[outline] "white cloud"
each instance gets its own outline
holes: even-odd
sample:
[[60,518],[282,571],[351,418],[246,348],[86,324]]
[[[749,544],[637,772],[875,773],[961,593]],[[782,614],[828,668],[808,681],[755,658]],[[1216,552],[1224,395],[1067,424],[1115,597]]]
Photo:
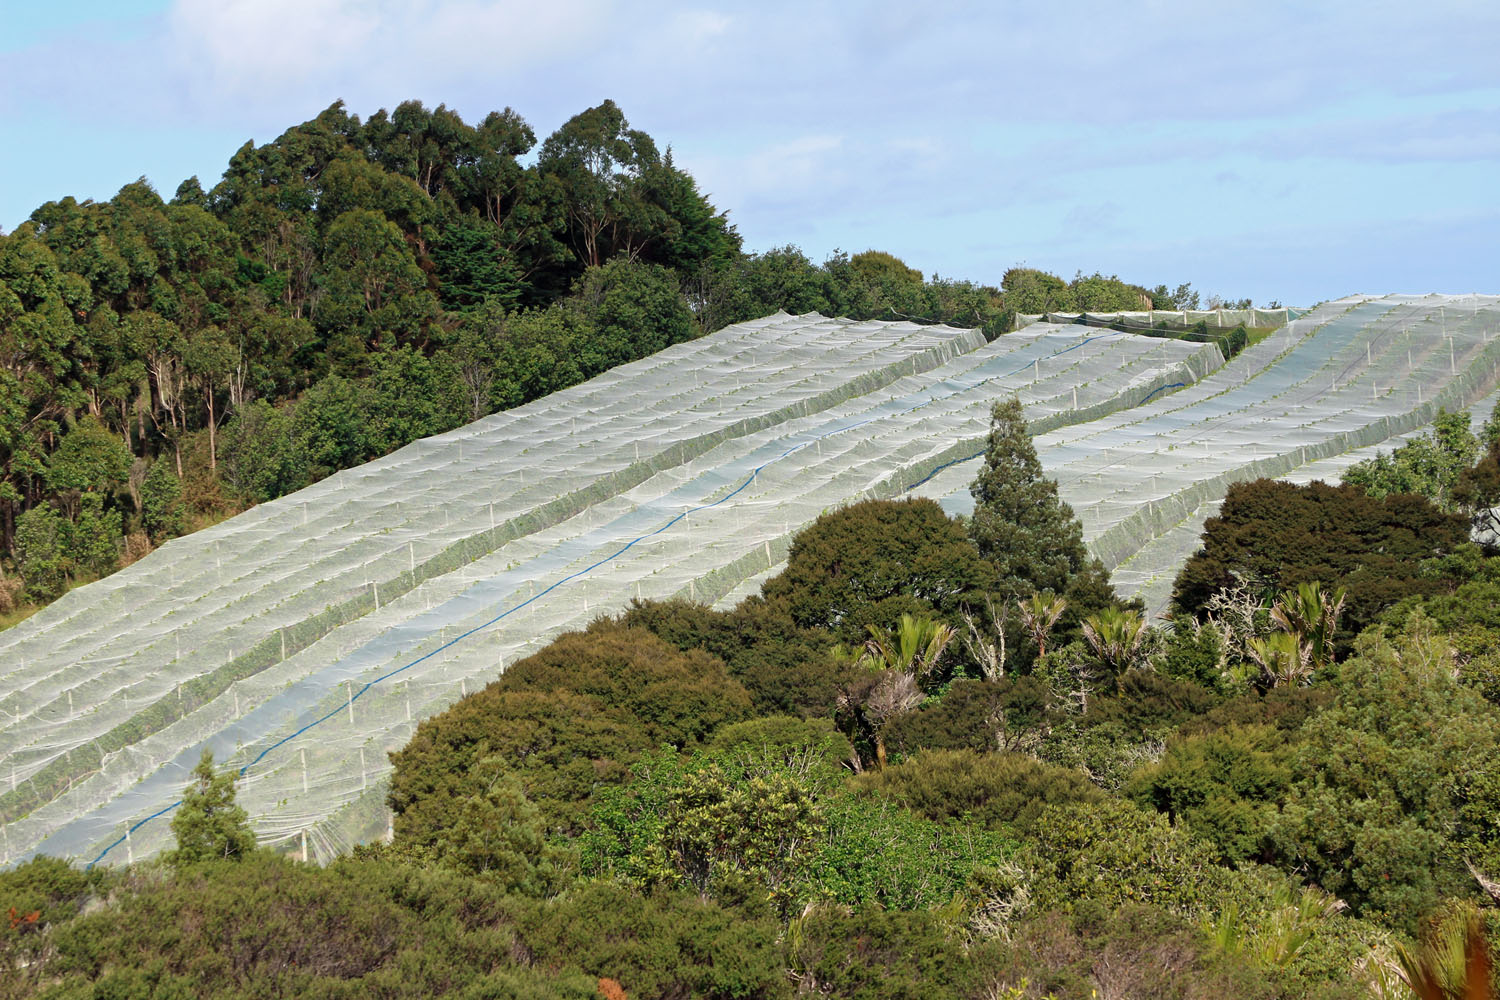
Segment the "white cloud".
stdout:
[[504,0],[227,0],[218,4],[178,0],[169,17],[166,44],[176,74],[195,92],[195,103],[205,110],[220,108],[226,100],[278,105],[288,101],[304,102],[310,93],[322,104],[342,95],[358,110],[372,97],[420,94],[434,103],[443,100],[442,89],[478,78],[500,81],[537,67],[558,65],[574,47],[589,48],[608,24],[611,6],[606,0],[551,0],[547,5]]

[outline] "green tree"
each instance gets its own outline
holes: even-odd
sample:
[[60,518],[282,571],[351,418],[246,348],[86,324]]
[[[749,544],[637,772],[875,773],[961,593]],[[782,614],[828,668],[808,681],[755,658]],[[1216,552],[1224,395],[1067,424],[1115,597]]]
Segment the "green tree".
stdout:
[[1455,489],[1462,471],[1473,465],[1479,453],[1479,442],[1471,430],[1469,414],[1462,411],[1451,413],[1442,410],[1435,420],[1433,430],[1417,437],[1389,453],[1382,452],[1347,469],[1341,476],[1343,482],[1359,486],[1376,499],[1399,493],[1413,493],[1426,497],[1440,509],[1450,512],[1458,511],[1460,506],[1455,496]]
[[1046,590],[1066,597],[1072,614],[1081,617],[1100,609],[1114,597],[1104,567],[1084,547],[1081,526],[1070,507],[1059,498],[1056,481],[1046,478],[1029,435],[1019,399],[1012,397],[993,406],[984,466],[970,488],[975,504],[968,533],[982,555],[995,565],[1000,592],[1013,599]]
[[336,360],[350,370],[357,370],[365,353],[416,339],[425,325],[436,317],[436,302],[426,288],[426,279],[400,229],[378,210],[361,208],[345,212],[329,226],[324,242],[322,294],[314,318],[331,339]]
[[1017,605],[1021,624],[1028,636],[1037,647],[1039,657],[1045,656],[1047,639],[1068,606],[1065,598],[1049,593],[1038,593],[1025,600],[1018,600]]
[[[1458,509],[1467,514],[1475,531],[1488,540],[1500,539],[1500,434],[1490,439],[1486,451],[1472,467],[1462,470],[1454,483],[1453,500]],[[1497,422],[1492,419],[1485,428]]]
[[245,811],[235,803],[235,775],[231,770],[215,771],[212,751],[206,749],[193,772],[194,781],[185,789],[182,801],[173,816],[170,826],[178,844],[172,858],[176,865],[188,865],[211,860],[233,860],[243,858],[255,850],[256,842]]
[[630,128],[620,108],[610,99],[572,117],[542,144],[537,169],[558,179],[564,189],[569,223],[568,234],[578,261],[583,267],[598,267],[620,251],[636,257],[645,243],[664,228],[664,213],[644,197],[642,178],[662,165],[660,155],[648,134]]
[[1035,269],[1025,268],[1012,268],[1003,275],[1001,287],[1007,309],[1014,313],[1038,314],[1054,311],[1071,311],[1074,305],[1066,282],[1061,278]]
[[16,519],[14,549],[17,566],[26,585],[26,593],[32,600],[47,601],[60,595],[66,587],[66,556],[64,548],[64,520],[50,504],[43,504],[23,513]]
[[1076,803],[1098,803],[1106,796],[1079,771],[1044,763],[1018,753],[979,753],[972,750],[929,750],[881,771],[861,774],[852,784],[856,790],[882,796],[927,819],[942,822],[970,820],[992,830],[1029,830],[1046,806]]
[[699,329],[671,271],[657,265],[640,263],[621,257],[584,271],[567,302],[593,327],[593,335],[578,346],[582,352],[578,362],[584,377],[590,377],[624,362],[646,356],[697,336]]
[[118,568],[122,539],[122,519],[120,511],[106,509],[103,497],[96,493],[86,493],[81,496],[76,515],[72,522],[61,525],[63,550],[71,576],[104,576]]
[[103,495],[123,486],[128,478],[132,456],[118,438],[108,432],[95,418],[87,417],[80,421],[63,439],[48,460],[47,486],[63,500],[70,515],[77,512],[80,494],[92,492]]
[[1271,832],[1275,824],[1277,809],[1293,779],[1288,750],[1295,737],[1268,725],[1230,726],[1218,731],[1171,740],[1160,760],[1146,766],[1132,776],[1126,791],[1138,804],[1153,807],[1175,821],[1181,821],[1216,847],[1222,859],[1235,865],[1274,859]]
[[274,407],[262,399],[257,399],[240,409],[226,426],[222,436],[220,469],[222,478],[238,496],[251,503],[265,502],[294,491],[307,484],[309,471],[305,451],[306,442],[297,432],[295,413]]
[[1106,608],[1099,613],[1086,619],[1083,624],[1084,641],[1109,674],[1117,675],[1132,667],[1142,658],[1143,648],[1151,637],[1149,626],[1138,612],[1126,609]]
[[1217,516],[1205,522],[1201,549],[1185,563],[1175,582],[1173,600],[1180,610],[1195,614],[1203,613],[1216,594],[1244,586],[1253,601],[1269,601],[1278,593],[1317,580],[1325,590],[1342,587],[1348,596],[1335,646],[1342,652],[1354,634],[1373,622],[1384,609],[1408,596],[1438,593],[1454,585],[1451,578],[1426,572],[1423,562],[1455,552],[1468,540],[1468,522],[1460,515],[1443,512],[1423,497],[1398,493],[1377,500],[1353,485],[1330,486],[1319,481],[1301,486],[1269,479],[1231,485]]
[[937,672],[940,661],[956,634],[956,630],[950,626],[924,618],[903,614],[893,630],[888,631],[871,626],[862,659],[879,667],[911,675],[920,685],[929,682]]
[[888,762],[884,730],[895,719],[918,706],[923,698],[923,685],[932,681],[941,658],[956,634],[955,628],[904,613],[892,633],[870,625],[870,638],[856,659],[855,666],[871,672],[847,685],[838,706],[853,717],[873,742],[877,766],[883,770]]
[[1353,910],[1411,934],[1443,896],[1470,896],[1477,888],[1462,862],[1466,857],[1482,870],[1500,865],[1500,775],[1492,762],[1500,758],[1500,710],[1455,679],[1451,646],[1418,611],[1389,639],[1368,632],[1356,645],[1356,655],[1338,666],[1335,704],[1305,721],[1291,763],[1293,779],[1270,834],[1282,865],[1302,867],[1321,886],[1348,902]]
[[963,606],[982,602],[984,593],[994,586],[993,570],[964,535],[963,528],[927,498],[859,502],[823,515],[793,539],[784,571],[768,580],[762,588],[767,602],[784,609],[799,626],[832,629],[841,641],[851,644],[865,641],[869,627],[890,628],[906,613],[938,618],[952,625],[958,621]]
[[806,900],[809,879],[825,824],[819,800],[831,777],[825,765],[815,757],[801,758],[794,751],[785,759],[772,754],[727,761],[702,759],[684,768],[673,757],[659,755],[639,762],[634,770],[640,777],[625,794],[607,798],[594,813],[597,832],[589,838],[592,867],[643,882],[681,884],[708,898],[747,881],[759,887],[774,907],[784,914]]
[[479,770],[491,776],[483,789],[462,801],[451,824],[438,830],[431,849],[442,862],[498,883],[507,891],[533,896],[548,896],[559,888],[567,863],[567,852],[549,841],[541,812],[527,797],[520,779],[496,757],[481,761]]
[[184,527],[184,512],[182,504],[182,482],[163,460],[154,461],[140,488],[143,521],[147,531],[154,541],[158,542],[181,534]]

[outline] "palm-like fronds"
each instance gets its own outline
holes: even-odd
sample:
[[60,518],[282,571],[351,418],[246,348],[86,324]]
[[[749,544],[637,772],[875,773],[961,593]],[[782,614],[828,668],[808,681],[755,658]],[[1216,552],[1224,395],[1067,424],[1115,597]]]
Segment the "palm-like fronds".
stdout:
[[1477,911],[1471,910],[1460,919],[1444,921],[1413,949],[1400,944],[1395,945],[1395,956],[1400,978],[1419,1000],[1491,1000],[1493,964],[1482,921]]
[[918,681],[924,681],[936,668],[945,651],[956,635],[956,631],[950,626],[924,618],[917,618],[909,614],[903,614],[893,634],[870,625],[869,630],[871,638],[866,642],[865,651],[870,660],[884,668],[909,675]]
[[1248,639],[1246,652],[1254,662],[1259,665],[1270,687],[1304,684],[1309,680],[1313,669],[1306,646],[1293,634],[1286,632],[1278,632],[1265,636]]
[[1046,652],[1046,643],[1051,631],[1068,606],[1064,597],[1047,592],[1034,594],[1029,599],[1016,601],[1022,625],[1032,640],[1038,647],[1038,656],[1044,656]]
[[1148,635],[1147,623],[1138,612],[1111,607],[1085,620],[1083,627],[1084,638],[1098,659],[1114,672],[1122,671],[1133,665]]
[[1333,641],[1346,600],[1346,592],[1342,587],[1330,594],[1324,593],[1317,582],[1299,584],[1294,590],[1284,591],[1274,603],[1270,613],[1271,621],[1285,633],[1295,636],[1304,650],[1304,657],[1314,670],[1326,666],[1332,661]]

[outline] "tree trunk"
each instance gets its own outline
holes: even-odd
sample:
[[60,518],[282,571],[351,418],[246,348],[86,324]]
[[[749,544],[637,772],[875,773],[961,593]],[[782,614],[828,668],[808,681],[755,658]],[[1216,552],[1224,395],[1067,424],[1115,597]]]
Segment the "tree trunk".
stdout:
[[216,419],[212,384],[208,383],[205,388],[208,416],[208,428],[210,443],[210,464],[211,472],[216,473]]

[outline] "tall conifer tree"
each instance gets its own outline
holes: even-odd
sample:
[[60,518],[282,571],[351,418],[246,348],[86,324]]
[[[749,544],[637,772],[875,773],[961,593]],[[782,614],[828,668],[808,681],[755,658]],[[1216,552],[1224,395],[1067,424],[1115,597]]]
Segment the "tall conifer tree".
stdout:
[[218,859],[236,860],[255,850],[256,843],[254,833],[249,827],[247,813],[235,803],[235,775],[231,770],[215,771],[211,751],[206,750],[193,772],[194,782],[185,790],[182,802],[172,819],[171,828],[179,846],[171,860],[180,865]]
[[984,467],[970,487],[976,504],[970,523],[970,536],[980,551],[997,569],[1000,591],[1013,598],[1044,591],[1067,595],[1073,612],[1082,616],[1114,601],[1105,567],[1084,548],[1082,529],[1070,506],[1059,498],[1057,483],[1045,476],[1030,437],[1019,400],[1014,397],[994,404]]

